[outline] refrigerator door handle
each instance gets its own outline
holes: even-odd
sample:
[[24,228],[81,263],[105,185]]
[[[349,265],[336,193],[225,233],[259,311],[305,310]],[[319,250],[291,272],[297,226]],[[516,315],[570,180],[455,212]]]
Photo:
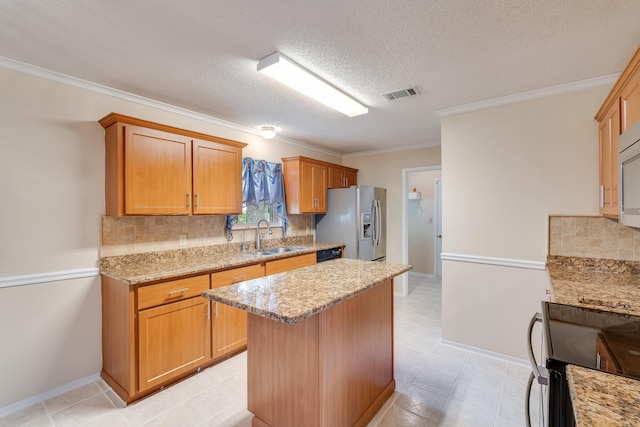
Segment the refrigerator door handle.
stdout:
[[381,208],[379,200],[373,200],[373,221],[374,225],[373,240],[373,246],[380,246],[381,224]]

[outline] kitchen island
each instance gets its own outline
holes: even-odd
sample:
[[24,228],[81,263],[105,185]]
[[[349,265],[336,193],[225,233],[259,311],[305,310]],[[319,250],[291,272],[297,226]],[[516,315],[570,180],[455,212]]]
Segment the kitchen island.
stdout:
[[307,267],[207,291],[202,294],[205,298],[245,310],[249,313],[247,353],[248,387],[248,410],[254,414],[253,427],[365,426],[396,388],[393,371],[393,278],[409,270],[412,266],[346,259],[339,259]]

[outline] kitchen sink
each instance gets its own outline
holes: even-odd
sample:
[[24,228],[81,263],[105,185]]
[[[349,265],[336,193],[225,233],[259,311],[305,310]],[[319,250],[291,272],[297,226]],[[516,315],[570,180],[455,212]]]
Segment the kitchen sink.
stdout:
[[295,247],[286,247],[274,248],[256,252],[247,253],[244,255],[257,257],[264,256],[275,255],[284,253],[293,252],[305,249],[307,248],[303,246],[299,246]]

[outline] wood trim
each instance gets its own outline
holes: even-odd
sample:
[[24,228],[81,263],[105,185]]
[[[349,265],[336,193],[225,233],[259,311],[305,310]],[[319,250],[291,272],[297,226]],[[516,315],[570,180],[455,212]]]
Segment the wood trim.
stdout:
[[128,116],[116,113],[111,113],[99,120],[99,122],[105,129],[109,126],[115,123],[122,123],[139,126],[181,135],[193,138],[202,139],[242,148],[248,145],[248,144],[228,139],[210,135],[162,124]]
[[619,102],[619,97],[622,90],[636,70],[640,67],[640,46],[638,48],[627,64],[600,108],[594,118],[600,122],[603,118],[606,112],[615,102]]

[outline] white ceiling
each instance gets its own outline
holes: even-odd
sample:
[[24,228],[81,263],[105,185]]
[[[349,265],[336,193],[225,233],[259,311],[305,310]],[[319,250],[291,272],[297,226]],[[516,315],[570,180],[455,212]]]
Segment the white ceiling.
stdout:
[[[640,1],[628,0],[231,0],[4,0],[0,1],[0,56],[195,111],[251,128],[266,124],[277,126],[282,137],[343,154],[416,146],[438,145],[440,140],[440,118],[434,111],[617,73],[623,69],[640,42]],[[256,61],[278,50],[370,107],[367,115],[350,118],[308,99],[256,72]],[[381,94],[416,85],[421,95],[387,102]]]

